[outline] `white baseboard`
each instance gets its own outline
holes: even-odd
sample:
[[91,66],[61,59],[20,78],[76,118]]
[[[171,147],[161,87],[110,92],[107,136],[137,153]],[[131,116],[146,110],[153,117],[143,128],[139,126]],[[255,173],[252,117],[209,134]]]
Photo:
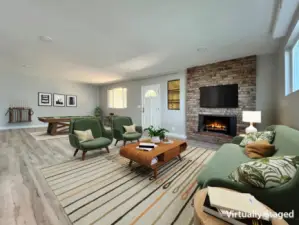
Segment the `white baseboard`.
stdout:
[[187,139],[186,135],[179,134],[173,133],[167,133],[165,134],[169,137],[181,139]]
[[0,130],[4,130],[17,129],[33,128],[39,128],[46,127],[48,126],[43,124],[41,125],[25,125],[21,126],[23,125],[19,126],[21,125],[14,126],[10,126],[0,127]]

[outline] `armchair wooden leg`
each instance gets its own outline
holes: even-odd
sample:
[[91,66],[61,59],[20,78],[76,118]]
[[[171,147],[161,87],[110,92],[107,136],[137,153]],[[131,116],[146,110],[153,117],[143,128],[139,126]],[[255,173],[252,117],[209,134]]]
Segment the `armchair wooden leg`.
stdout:
[[118,140],[116,140],[115,145],[116,146],[118,142]]
[[86,160],[85,159],[85,157],[86,151],[83,151],[82,156],[82,161]]
[[107,152],[110,153],[109,149],[110,148],[106,147]]
[[73,156],[75,157],[79,150],[80,149],[76,149]]
[[125,147],[126,143],[126,142],[125,139],[123,144]]

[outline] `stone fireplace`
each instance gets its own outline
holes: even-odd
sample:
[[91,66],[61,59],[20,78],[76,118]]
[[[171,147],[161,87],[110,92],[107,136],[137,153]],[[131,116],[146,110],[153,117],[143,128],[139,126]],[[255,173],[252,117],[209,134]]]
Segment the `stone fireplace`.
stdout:
[[[241,58],[200,66],[198,66],[187,69],[187,79],[186,112],[186,123],[187,138],[216,143],[223,143],[230,142],[233,136],[244,133],[248,124],[242,122],[242,111],[247,110],[256,110],[256,56],[251,56],[247,57]],[[238,84],[238,108],[208,108],[200,107],[200,87],[209,86],[226,85],[229,84]],[[215,118],[211,118],[211,116],[218,116]],[[206,117],[204,119],[200,115]]]
[[213,115],[199,114],[198,125],[198,132],[211,132],[229,135],[233,137],[234,136],[236,136],[236,123],[237,121],[236,116],[215,115]]

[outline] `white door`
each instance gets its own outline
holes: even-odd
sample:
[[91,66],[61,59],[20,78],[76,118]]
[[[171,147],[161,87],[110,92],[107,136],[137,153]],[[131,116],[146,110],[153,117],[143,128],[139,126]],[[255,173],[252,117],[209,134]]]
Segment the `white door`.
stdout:
[[142,124],[143,128],[146,128],[152,125],[155,127],[161,127],[161,105],[160,84],[153,84],[155,85],[143,86],[142,87]]

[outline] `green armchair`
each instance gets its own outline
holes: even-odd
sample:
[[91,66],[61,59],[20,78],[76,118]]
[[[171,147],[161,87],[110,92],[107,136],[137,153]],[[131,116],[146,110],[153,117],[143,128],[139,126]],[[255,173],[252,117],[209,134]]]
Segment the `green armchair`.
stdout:
[[[89,151],[97,149],[106,148],[106,149],[109,154],[109,150],[108,146],[112,143],[112,135],[111,131],[105,130],[105,129],[101,121],[96,119],[82,119],[78,120],[73,120],[70,122],[69,133],[69,141],[72,146],[76,149],[74,153],[74,157],[80,149],[83,151],[82,156],[82,161],[83,159],[84,161],[86,152]],[[95,139],[93,140],[82,142],[79,141],[78,137],[74,134],[74,130],[79,130],[84,131],[89,129],[91,129],[93,135]]]
[[125,133],[125,130],[123,126],[128,126],[133,125],[132,119],[129,117],[119,116],[115,116],[114,118],[113,116],[112,124],[113,136],[116,140],[115,145],[119,142],[117,141],[123,140],[125,146],[127,141],[131,141],[135,140],[139,141],[142,135],[142,127],[140,126],[136,126],[136,132],[132,133]]

